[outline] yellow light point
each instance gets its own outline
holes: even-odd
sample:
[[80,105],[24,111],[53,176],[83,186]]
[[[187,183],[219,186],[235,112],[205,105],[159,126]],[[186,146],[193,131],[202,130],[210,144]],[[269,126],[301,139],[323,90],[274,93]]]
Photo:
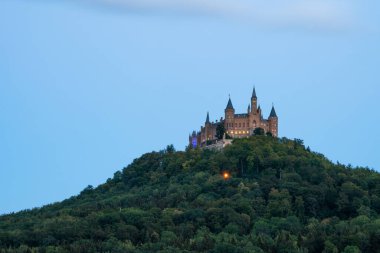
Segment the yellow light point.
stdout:
[[224,172],[223,174],[223,178],[226,180],[230,178],[230,174],[228,172]]

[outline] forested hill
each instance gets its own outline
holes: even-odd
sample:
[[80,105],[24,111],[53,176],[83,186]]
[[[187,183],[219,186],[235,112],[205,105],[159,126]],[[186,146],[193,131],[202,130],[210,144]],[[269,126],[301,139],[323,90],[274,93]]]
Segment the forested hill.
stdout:
[[[331,163],[322,155],[312,152],[299,140],[293,141],[262,136],[236,140],[221,152],[208,150],[190,149],[183,152],[176,152],[171,145],[164,151],[145,154],[121,171],[116,172],[113,178],[96,188],[88,187],[78,195],[67,200],[40,208],[21,212],[0,217],[0,252],[191,252],[295,252],[303,253],[330,252],[380,252],[380,173],[364,168],[353,168]],[[231,172],[231,177],[225,181],[221,172]]]

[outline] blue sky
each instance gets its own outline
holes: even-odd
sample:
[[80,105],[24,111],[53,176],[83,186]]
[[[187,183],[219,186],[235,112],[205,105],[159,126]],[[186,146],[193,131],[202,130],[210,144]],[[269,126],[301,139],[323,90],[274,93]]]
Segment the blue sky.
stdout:
[[272,101],[279,116],[279,131],[281,136],[303,139],[312,150],[322,153],[335,162],[364,166],[380,170],[379,141],[380,49],[380,3],[376,1],[276,1],[215,0],[191,1],[179,0],[44,1],[1,0],[0,8],[0,214],[39,206],[64,199],[77,194],[88,185],[99,185],[143,153],[162,149],[168,144],[174,144],[177,149],[183,149],[187,143],[188,134],[203,123],[208,110],[212,120],[221,118],[230,93],[237,112],[245,112],[254,84],[265,116],[269,115]]

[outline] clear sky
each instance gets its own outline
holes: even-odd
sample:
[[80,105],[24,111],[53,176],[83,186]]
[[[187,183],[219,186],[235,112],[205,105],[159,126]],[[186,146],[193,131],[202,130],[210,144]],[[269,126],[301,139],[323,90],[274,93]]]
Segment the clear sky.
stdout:
[[380,73],[380,1],[296,0],[285,1],[273,0],[193,0],[108,0],[87,1],[0,0],[0,214],[39,206],[64,199],[77,194],[89,184],[97,186],[143,153],[163,149],[168,144],[174,144],[177,149],[184,149],[189,133],[203,124],[208,110],[212,121],[222,116],[230,93],[235,110],[242,113],[246,111],[254,84],[265,116],[269,116],[272,101],[279,117],[279,132],[281,136],[303,139],[312,150],[325,154],[331,161],[380,169],[379,143]]

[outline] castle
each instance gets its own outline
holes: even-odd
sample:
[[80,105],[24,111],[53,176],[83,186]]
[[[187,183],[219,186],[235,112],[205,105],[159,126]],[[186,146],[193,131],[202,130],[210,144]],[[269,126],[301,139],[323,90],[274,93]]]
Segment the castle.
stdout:
[[220,121],[210,122],[209,113],[207,113],[205,124],[201,128],[199,132],[194,131],[189,137],[189,145],[193,147],[204,147],[217,142],[218,127],[223,129],[226,137],[235,138],[242,138],[254,135],[255,129],[260,128],[264,130],[264,133],[277,137],[278,135],[278,118],[273,105],[268,119],[264,119],[262,115],[262,111],[258,104],[255,87],[254,86],[252,94],[250,105],[248,106],[247,113],[239,114],[235,114],[235,110],[232,104],[231,98],[229,98],[225,111],[225,118],[220,118]]

